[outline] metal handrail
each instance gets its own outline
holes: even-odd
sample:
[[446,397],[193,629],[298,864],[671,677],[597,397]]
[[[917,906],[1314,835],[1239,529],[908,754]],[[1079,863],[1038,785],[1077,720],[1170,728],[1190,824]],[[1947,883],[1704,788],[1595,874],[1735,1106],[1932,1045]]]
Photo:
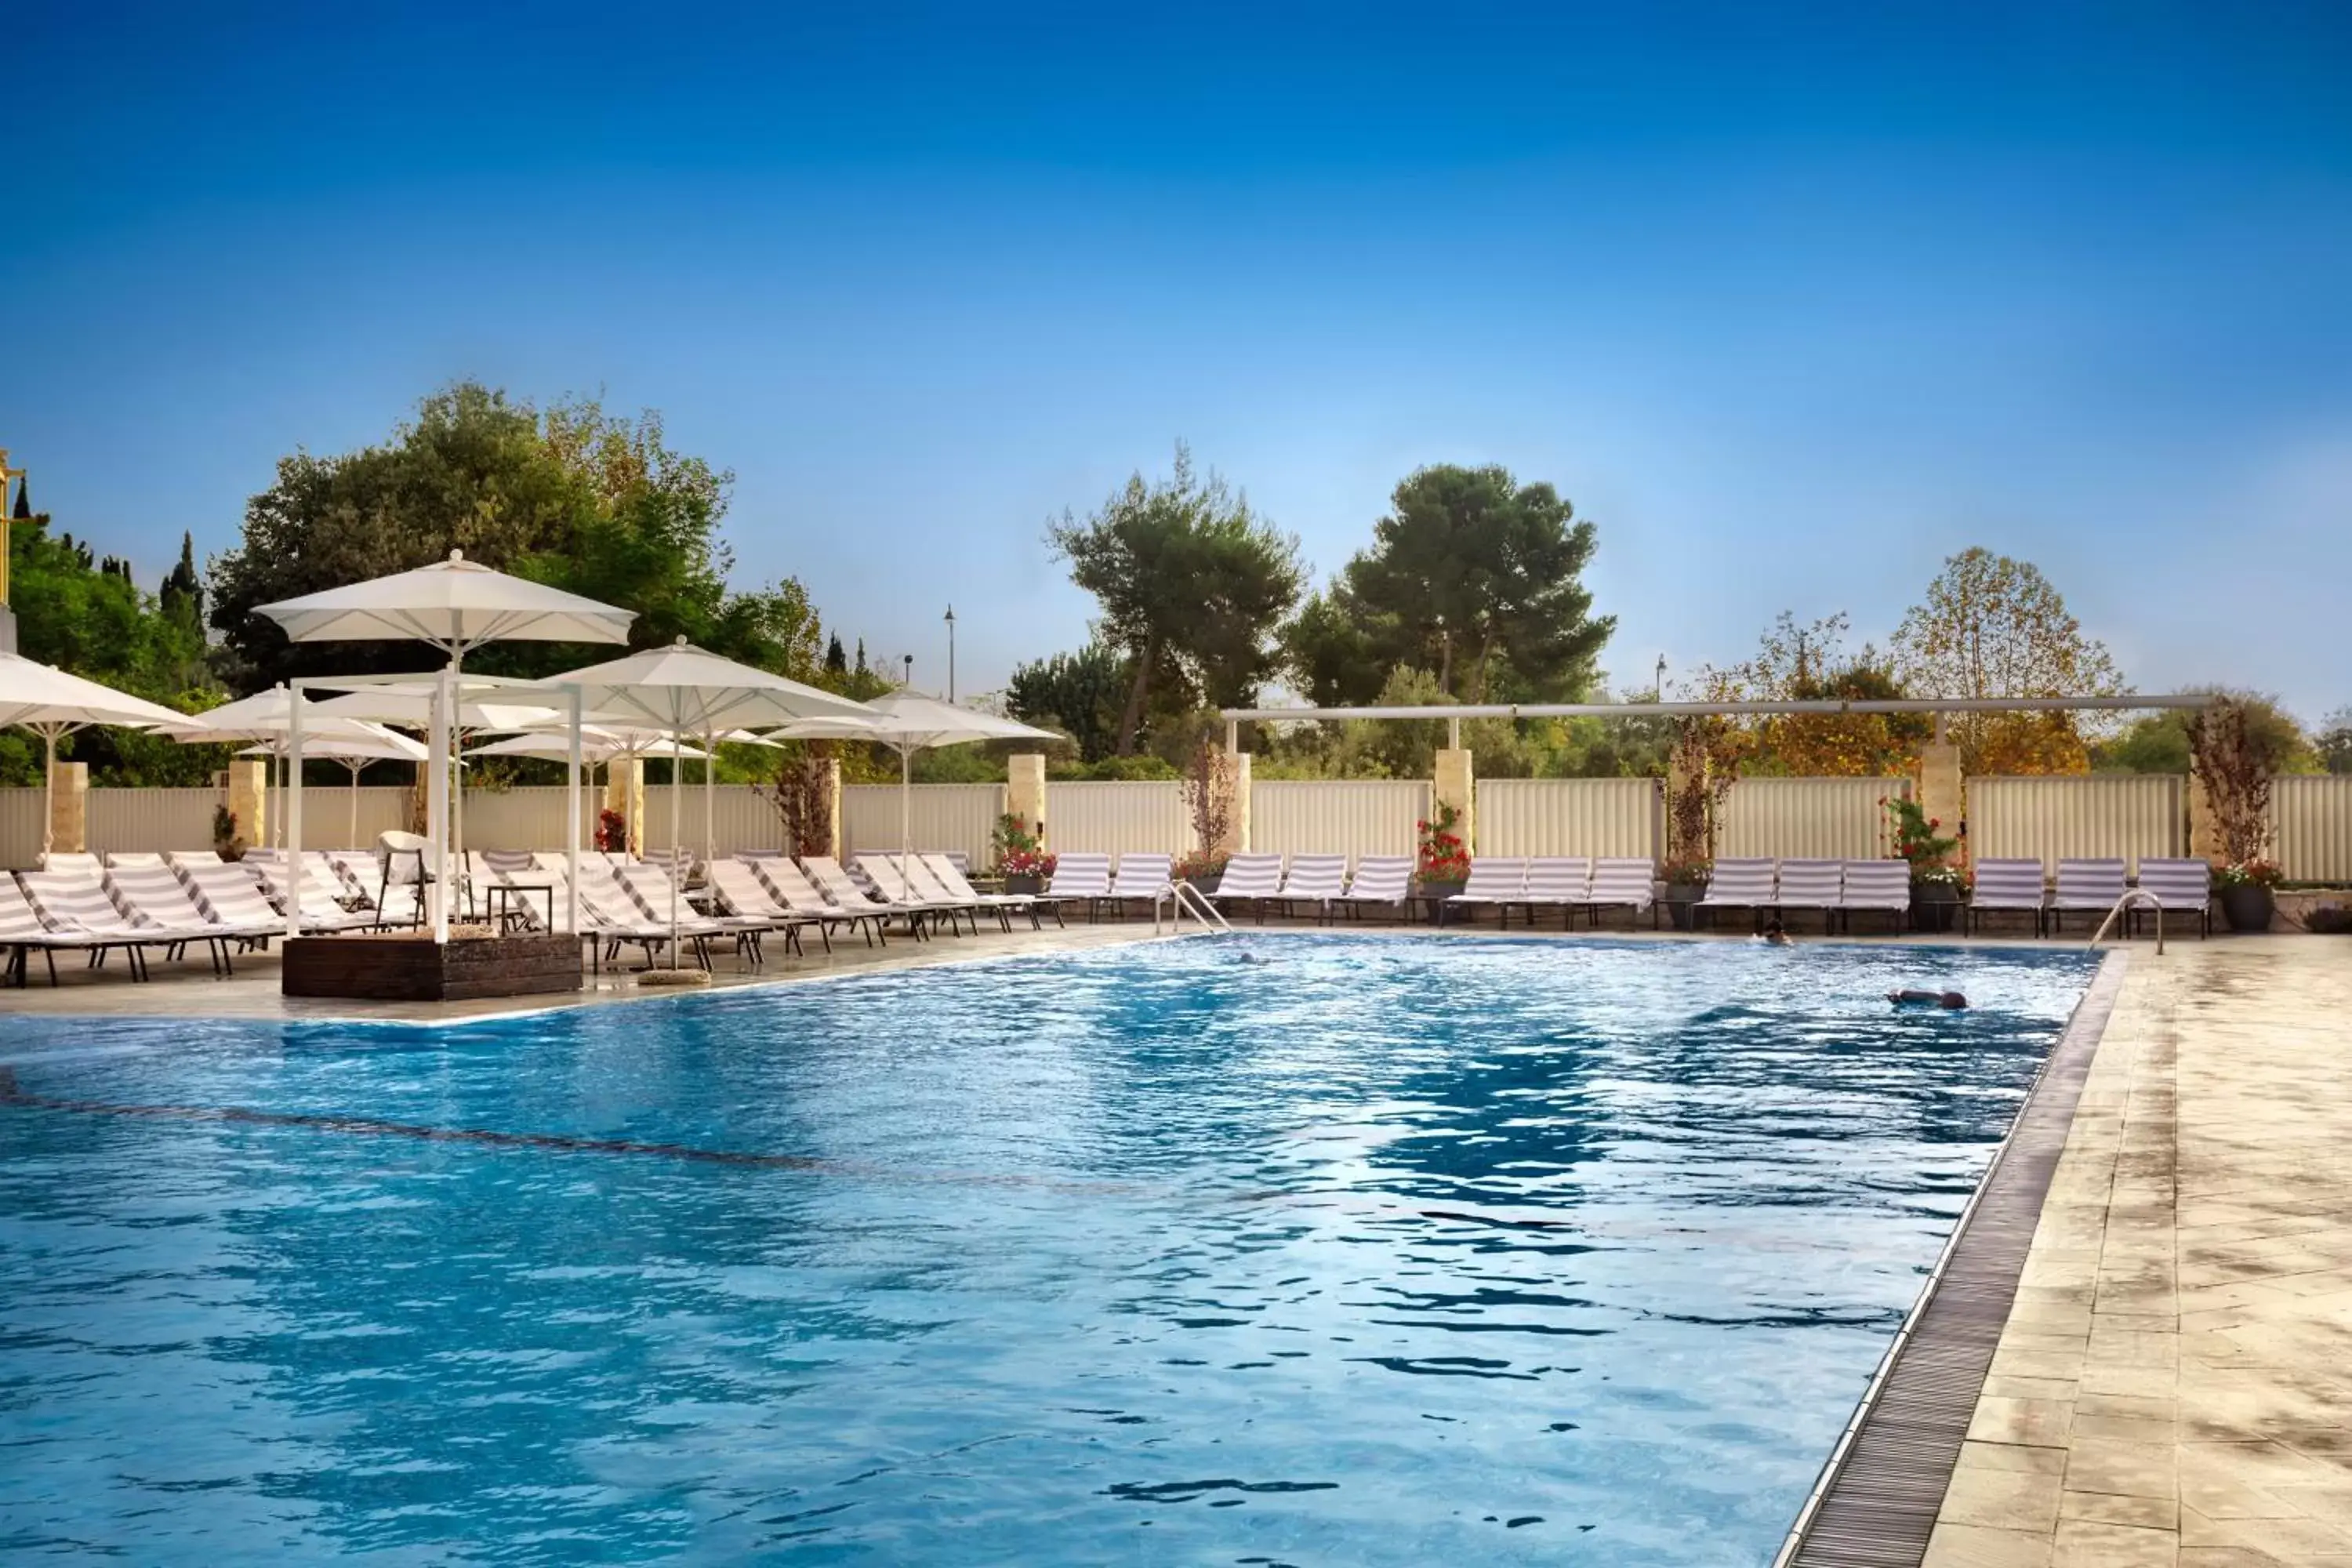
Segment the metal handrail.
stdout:
[[2089,942],[2090,949],[2095,950],[2120,915],[2136,903],[2143,903],[2155,910],[2158,915],[2156,929],[2156,952],[2160,955],[2163,952],[2164,935],[2162,917],[2165,909],[2159,897],[2148,889],[2136,887],[2125,889]]
[[1181,920],[1189,904],[1198,921],[1204,926],[1213,923],[1222,931],[1231,934],[1231,925],[1200,890],[1183,879],[1175,879],[1154,897],[1152,907],[1155,936],[1160,930],[1160,905],[1163,898],[1173,905],[1172,927],[1181,933]]

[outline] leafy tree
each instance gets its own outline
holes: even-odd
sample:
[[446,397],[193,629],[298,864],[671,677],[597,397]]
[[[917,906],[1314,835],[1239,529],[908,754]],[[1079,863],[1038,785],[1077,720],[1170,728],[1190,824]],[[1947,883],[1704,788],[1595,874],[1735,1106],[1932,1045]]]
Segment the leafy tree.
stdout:
[[1433,670],[1440,693],[1469,701],[1571,700],[1592,683],[1599,652],[1614,628],[1613,617],[1595,617],[1580,576],[1592,557],[1597,536],[1591,521],[1574,521],[1572,505],[1546,482],[1522,485],[1505,468],[1443,465],[1419,469],[1395,488],[1389,514],[1375,524],[1373,548],[1353,558],[1329,590],[1289,627],[1285,648],[1295,679],[1317,697],[1360,702],[1400,664]]
[[[1887,658],[1868,644],[1850,654],[1843,642],[1851,623],[1842,611],[1802,626],[1785,610],[1761,636],[1756,656],[1724,671],[1703,671],[1702,681],[1711,697],[1725,700],[1785,701],[1887,700],[1906,695]],[[1744,762],[1747,773],[1810,776],[1882,776],[1908,769],[1932,729],[1925,717],[1909,714],[1850,713],[1766,716],[1751,724],[1752,752]]]
[[1139,471],[1083,523],[1067,512],[1045,532],[1055,556],[1069,563],[1073,581],[1096,597],[1103,612],[1097,634],[1126,655],[1129,664],[1128,689],[1116,729],[1115,752],[1134,753],[1155,686],[1174,677],[1191,679],[1212,706],[1247,705],[1276,667],[1272,636],[1305,585],[1296,540],[1261,518],[1214,472],[1197,476],[1188,448],[1178,443],[1171,477],[1148,483]]
[[1081,762],[1093,764],[1116,752],[1121,705],[1132,683],[1127,658],[1114,648],[1095,640],[1074,653],[1063,653],[1016,667],[1006,686],[1005,703],[1009,715],[1026,723],[1057,728],[1073,738]]
[[849,672],[847,657],[837,633],[831,636],[828,641],[824,660],[824,671],[830,677],[845,678]]
[[2352,774],[2352,706],[2337,710],[2327,717],[2314,742],[2315,752],[2326,771],[2333,774]]
[[[2187,710],[2172,710],[2148,714],[2133,722],[2113,740],[2094,748],[2094,765],[2102,772],[2184,774],[2190,771],[2195,713]],[[2272,697],[2249,691],[2216,689],[2216,694],[2232,700],[2244,727],[2246,743],[2265,772],[2272,773],[2309,773],[2326,771],[2322,755],[2294,718]]]
[[[51,534],[46,513],[9,529],[11,597],[18,619],[19,650],[24,656],[160,703],[192,711],[218,703],[221,695],[210,678],[204,633],[187,613],[187,594],[203,592],[174,574],[161,598],[136,587],[129,563],[115,557],[100,558],[69,533]],[[61,740],[58,756],[89,763],[95,781],[106,784],[202,784],[226,754],[214,746],[188,746],[133,731],[89,728]],[[46,750],[16,731],[0,740],[0,779],[17,784],[38,783]],[[195,574],[184,551],[189,581]]]
[[[726,584],[732,559],[718,532],[732,476],[667,447],[657,414],[615,418],[593,402],[560,403],[543,411],[475,383],[461,383],[425,399],[388,443],[324,458],[302,452],[280,460],[274,484],[249,501],[240,544],[215,561],[211,623],[224,634],[238,687],[250,690],[294,675],[418,668],[425,662],[415,644],[289,644],[257,605],[445,559],[454,548],[486,564],[637,611],[631,643],[649,647],[683,636],[717,652],[802,679],[815,674],[823,645],[814,608],[795,580],[746,594]],[[473,665],[490,673],[546,674],[613,650],[510,642],[483,650]]]
[[[1949,558],[1920,604],[1909,610],[1893,639],[1894,676],[1916,695],[1950,698],[2016,698],[2114,695],[2122,691],[2121,676],[2103,644],[2085,636],[2054,588],[2033,565],[1973,547]],[[2080,773],[2089,766],[2085,726],[2073,712],[2053,711],[1954,715],[1948,728],[1961,748],[1963,765],[1969,773]]]

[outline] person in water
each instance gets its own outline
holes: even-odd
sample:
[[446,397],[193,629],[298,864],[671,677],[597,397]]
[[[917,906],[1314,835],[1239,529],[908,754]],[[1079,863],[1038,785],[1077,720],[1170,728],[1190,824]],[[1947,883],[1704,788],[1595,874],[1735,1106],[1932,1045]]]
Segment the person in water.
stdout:
[[1761,939],[1768,945],[1786,946],[1792,944],[1779,918],[1775,916],[1769,919]]
[[1949,1010],[1964,1010],[1969,1005],[1964,994],[1956,991],[1934,991],[1919,989],[1902,989],[1886,993],[1890,1004],[1899,1006],[1909,1005],[1932,1005]]

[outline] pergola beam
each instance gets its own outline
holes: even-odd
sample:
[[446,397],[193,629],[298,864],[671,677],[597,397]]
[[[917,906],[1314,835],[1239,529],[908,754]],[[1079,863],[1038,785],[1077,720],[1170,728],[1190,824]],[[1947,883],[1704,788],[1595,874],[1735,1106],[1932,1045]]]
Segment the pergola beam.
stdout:
[[1239,721],[1286,722],[1363,720],[1424,720],[1672,717],[2003,712],[2058,710],[2115,711],[2203,709],[2217,699],[2210,693],[2176,693],[2095,697],[1851,700],[1717,702],[1696,701],[1658,702],[1272,708],[1220,710],[1231,734]]

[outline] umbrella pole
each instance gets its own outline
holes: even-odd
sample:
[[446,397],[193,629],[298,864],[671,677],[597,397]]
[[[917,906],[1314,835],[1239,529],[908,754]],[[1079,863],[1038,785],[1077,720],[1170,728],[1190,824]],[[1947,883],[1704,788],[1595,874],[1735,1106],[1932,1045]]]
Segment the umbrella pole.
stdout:
[[708,867],[715,854],[715,795],[713,784],[713,772],[715,765],[715,735],[706,732],[704,739],[704,787],[705,827],[704,865]]
[[670,932],[669,952],[672,967],[679,967],[678,936],[679,932],[679,878],[676,854],[680,837],[680,769],[677,754],[683,733],[682,728],[674,728],[670,733],[672,747],[672,774],[669,786],[672,836],[669,847]]
[[902,764],[902,845],[900,877],[911,895],[912,885],[908,868],[911,858],[911,747],[903,743],[900,747]]
[[359,779],[364,765],[364,759],[347,759],[345,763],[350,773],[347,837],[347,848],[357,850],[358,845]]
[[47,763],[45,773],[45,797],[42,833],[42,863],[45,869],[54,847],[54,792],[58,730],[56,726],[47,726],[44,731],[47,739]]

